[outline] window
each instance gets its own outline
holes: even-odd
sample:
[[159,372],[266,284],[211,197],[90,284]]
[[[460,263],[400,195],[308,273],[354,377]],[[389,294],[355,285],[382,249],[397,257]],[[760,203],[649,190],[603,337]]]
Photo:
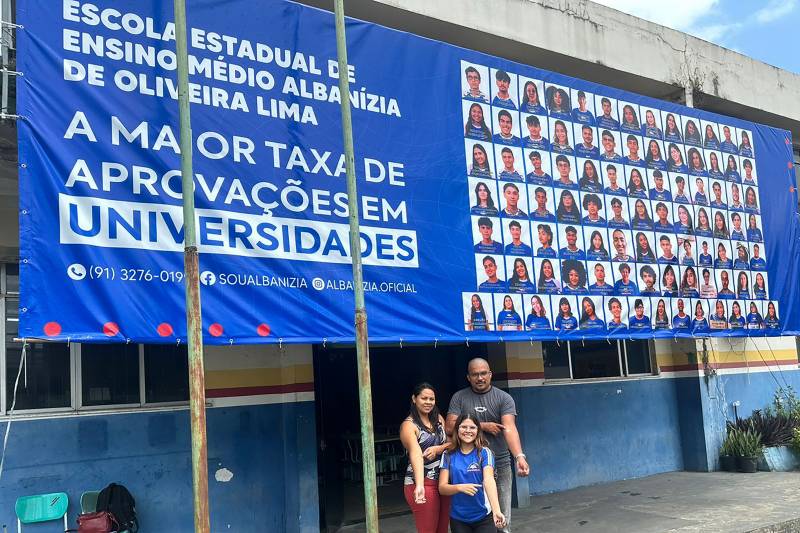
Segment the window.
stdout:
[[150,403],[187,402],[189,398],[188,363],[188,349],[186,345],[144,345],[145,387],[145,402]]
[[139,369],[139,346],[134,344],[103,344],[97,345],[83,344],[80,351],[81,379],[81,406],[140,404]]
[[605,341],[567,342],[558,343],[552,342],[542,342],[544,364],[545,380],[566,379],[579,379],[602,378],[652,374],[650,342],[646,340],[636,340],[634,341],[614,341],[610,343]]

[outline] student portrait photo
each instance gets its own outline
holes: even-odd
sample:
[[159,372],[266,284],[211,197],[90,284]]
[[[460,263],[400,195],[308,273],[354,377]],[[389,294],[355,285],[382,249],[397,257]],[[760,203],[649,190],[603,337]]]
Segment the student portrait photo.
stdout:
[[556,210],[556,218],[558,222],[577,225],[581,223],[581,213],[577,201],[578,192],[574,192],[566,189],[555,189],[554,193],[558,195],[558,204]]
[[746,186],[745,191],[744,208],[746,212],[756,213],[760,213],[758,194],[757,187],[750,186]]
[[596,123],[597,127],[600,128],[612,130],[619,130],[620,126],[617,109],[617,100],[612,98],[600,95],[595,95]]
[[648,263],[656,263],[656,253],[651,243],[654,241],[654,233],[647,231],[638,231],[634,231],[634,254],[637,262]]
[[603,193],[603,182],[598,167],[599,162],[595,161],[591,159],[577,158],[576,161],[577,166],[580,177],[578,181],[579,188],[583,191],[595,193]]
[[499,180],[507,181],[524,182],[524,164],[522,160],[522,152],[520,148],[495,144],[494,147],[497,166],[497,172]]
[[742,176],[742,181],[743,185],[758,185],[757,180],[757,175],[755,167],[755,160],[747,158],[742,158],[741,163],[743,175]]
[[465,331],[494,331],[494,315],[491,295],[472,293],[462,293],[462,307],[464,311],[464,317]]
[[747,301],[747,313],[745,317],[746,325],[746,329],[765,329],[766,325],[764,321],[764,315],[762,306],[762,302],[752,301]]
[[661,140],[653,139],[649,139],[645,138],[645,161],[648,168],[666,171],[667,169],[667,162],[664,153],[664,146]]
[[757,243],[750,243],[750,254],[749,269],[755,271],[763,271],[767,269],[767,264],[763,249],[763,244]]
[[496,144],[500,144],[510,146],[518,146],[521,144],[519,134],[519,127],[517,119],[520,115],[516,112],[505,109],[496,109],[493,118],[493,128],[494,134],[491,140]]
[[712,210],[713,217],[712,230],[714,238],[719,239],[730,239],[730,230],[727,222],[725,218],[726,211],[722,210]]
[[719,299],[714,300],[710,300],[709,305],[713,304],[711,311],[708,318],[709,328],[713,330],[720,330],[728,328],[728,311],[725,300]]
[[687,186],[686,179],[683,175],[673,172],[668,173],[672,187],[673,202],[685,204],[691,204],[691,194]]
[[679,295],[678,275],[679,275],[678,267],[671,264],[658,264],[660,275],[660,283],[662,292],[662,296],[669,297],[675,297]]
[[726,189],[724,186],[724,182],[717,179],[711,180],[711,199],[710,206],[717,209],[727,209],[726,194]]
[[611,213],[608,214],[607,224],[609,228],[620,229],[630,229],[630,224],[626,199],[615,196],[611,196],[609,202]]
[[708,214],[713,212],[708,207],[702,206],[695,206],[694,210],[695,218],[695,225],[694,232],[697,237],[712,237],[713,233],[712,222],[712,217]]
[[633,239],[630,230],[618,229],[610,229],[609,232],[611,235],[612,247],[613,249],[609,251],[612,255],[612,262],[630,262],[634,261],[633,254]]
[[736,285],[734,291],[737,298],[744,299],[756,299],[751,290],[749,272],[742,270],[738,271],[734,271],[736,275]]
[[464,74],[462,81],[462,96],[464,99],[483,103],[489,103],[488,95],[489,91],[489,73],[487,67],[468,63],[461,60],[461,67]]
[[607,311],[606,315],[607,319],[607,329],[610,331],[614,331],[627,330],[628,326],[628,319],[627,298],[613,296],[605,299],[605,302]]
[[679,284],[679,296],[686,298],[699,298],[699,281],[697,271],[694,267],[688,266],[690,267],[681,267],[679,268],[681,275],[681,280]]
[[562,294],[587,294],[586,284],[587,278],[584,262],[574,259],[564,259],[561,263]]
[[522,143],[525,148],[533,149],[543,152],[550,150],[550,145],[548,137],[548,120],[546,116],[530,114],[528,115],[522,115]]
[[600,132],[600,144],[599,157],[602,162],[621,163],[622,161],[621,146],[622,144],[620,134],[618,131],[606,129],[602,129]]
[[526,181],[532,184],[546,186],[552,186],[552,176],[550,155],[547,151],[531,150],[527,150],[523,151],[526,155]]
[[629,133],[630,134],[623,134],[623,138],[625,139],[625,146],[623,159],[623,163],[626,165],[645,166],[646,163],[644,157],[642,139],[637,135]]
[[671,202],[665,201],[651,201],[655,215],[654,216],[654,229],[659,232],[674,232],[673,214],[670,210],[675,206]]
[[734,211],[744,211],[744,205],[742,195],[742,190],[740,185],[736,183],[726,183],[728,192],[728,209]]
[[692,175],[688,179],[691,184],[691,188],[693,203],[696,205],[709,206],[709,192],[706,178]]
[[714,242],[716,253],[714,260],[714,268],[721,268],[728,269],[732,268],[733,262],[730,252],[730,241],[726,239],[714,239]]
[[470,191],[471,214],[474,215],[494,217],[498,216],[499,212],[497,201],[496,182],[492,180],[469,178],[468,180]]
[[709,313],[707,306],[707,301],[699,299],[692,299],[691,302],[694,312],[691,321],[691,329],[696,333],[701,333],[709,331],[709,323],[708,319]]
[[643,264],[645,265],[639,264],[637,266],[639,270],[639,294],[646,296],[656,296],[660,294],[660,286],[658,280],[658,275],[653,265]]
[[532,265],[532,259],[509,256],[506,259],[506,270],[509,274],[507,282],[508,284],[508,291],[511,293],[532,293],[536,292],[534,281],[533,273],[529,271],[529,265]]
[[500,203],[501,209],[500,214],[501,218],[508,218],[527,219],[527,190],[524,184],[509,183],[501,183],[497,184],[502,192],[502,197]]
[[615,274],[614,292],[616,295],[627,296],[637,296],[639,293],[639,289],[634,276],[635,274],[631,268],[636,266],[635,263],[630,263],[624,262],[616,265]]
[[605,330],[605,325],[603,303],[603,297],[595,296],[583,296],[581,299],[581,312],[579,322],[579,329],[596,330]]
[[568,259],[585,260],[585,254],[582,233],[579,229],[581,226],[569,224],[558,224],[559,238],[559,242],[560,246],[558,254],[561,259]]
[[701,147],[702,145],[702,138],[700,133],[697,119],[688,117],[684,117],[684,143],[687,145],[691,145]]
[[480,217],[472,216],[473,240],[475,242],[474,251],[477,254],[503,254],[503,247],[500,229],[500,219],[483,216]]
[[738,152],[738,146],[736,132],[736,128],[726,125],[720,125],[722,136],[720,144],[720,148],[723,152],[737,154]]
[[465,101],[462,103],[464,119],[464,137],[487,143],[492,142],[492,137],[490,107],[488,104],[483,104],[476,102]]
[[648,199],[648,185],[643,170],[635,167],[625,166],[625,169],[627,177],[627,184],[626,191],[628,196],[632,198]]
[[529,186],[528,189],[531,196],[530,216],[534,221],[555,222],[555,205],[553,195],[553,191],[550,187],[536,186]]
[[679,262],[677,252],[678,248],[677,244],[676,235],[669,233],[658,233],[656,237],[658,244],[658,255],[657,262],[665,264],[678,264]]
[[465,147],[468,175],[472,177],[483,178],[494,178],[491,157],[487,151],[486,146],[492,147],[493,145],[466,140]]
[[642,124],[642,133],[645,137],[662,140],[663,138],[663,131],[661,126],[662,122],[661,111],[655,108],[642,106],[640,108],[643,117]]
[[676,215],[674,225],[675,232],[679,234],[685,234],[690,235],[694,233],[694,223],[693,218],[692,207],[681,204],[679,204],[676,209]]
[[515,110],[517,109],[516,102],[518,101],[517,92],[516,74],[512,74],[502,70],[492,69],[495,86],[495,92],[492,101],[492,106]]
[[752,158],[754,157],[754,150],[751,142],[752,134],[747,130],[740,130],[738,131],[740,139],[739,150],[739,155],[743,157]]
[[674,143],[669,143],[667,147],[667,169],[669,172],[682,173],[686,173],[688,170],[685,160],[683,149],[681,145]]
[[571,93],[573,105],[572,115],[571,120],[578,124],[584,124],[592,126],[595,124],[594,97],[591,93],[587,93],[582,90],[571,89]]
[[653,309],[651,318],[653,329],[658,330],[662,330],[671,329],[671,319],[670,298],[651,298],[651,309]]
[[552,154],[552,159],[554,162],[555,173],[553,177],[553,186],[560,187],[567,189],[577,189],[578,187],[577,180],[573,163],[573,158],[564,154]]
[[726,299],[735,299],[736,297],[733,284],[733,272],[728,269],[714,269],[714,275],[716,283],[717,293],[717,298]]
[[728,319],[728,324],[731,329],[742,329],[746,327],[746,321],[743,308],[739,300],[734,300],[730,302],[730,313]]
[[496,293],[507,291],[507,285],[505,279],[505,267],[502,255],[492,256],[494,255],[484,255],[476,254],[476,269],[478,281],[478,291]]
[[764,317],[764,322],[766,329],[771,330],[780,330],[780,320],[778,312],[778,303],[775,301],[769,301],[766,307],[766,311]]
[[589,293],[595,295],[610,295],[614,293],[613,267],[612,264],[606,261],[587,261],[588,289]]
[[606,261],[610,260],[609,247],[605,228],[588,227],[583,227],[586,256],[587,260],[602,261]]
[[[732,240],[743,241],[747,239],[743,222],[743,213],[737,212],[730,212],[730,237]],[[719,211],[720,214],[725,213],[725,211]]]
[[609,195],[626,196],[626,190],[624,186],[624,176],[620,176],[620,172],[624,172],[624,166],[612,163],[601,163],[604,188],[605,194]]
[[672,321],[673,329],[677,331],[687,331],[691,329],[691,323],[692,317],[687,313],[686,304],[689,303],[689,307],[691,307],[691,301],[687,299],[681,298],[673,299],[673,313]]
[[575,123],[573,126],[573,137],[575,140],[575,154],[579,157],[598,159],[600,151],[597,142],[597,137],[595,128],[588,124],[583,124]]
[[505,244],[504,253],[507,255],[532,257],[532,249],[530,245],[530,226],[527,220],[510,219],[503,220],[503,240]]
[[577,302],[577,297],[573,296],[561,296],[551,298],[553,316],[555,316],[554,323],[554,328],[563,333],[569,333],[578,329],[578,320],[579,312]]
[[652,329],[652,324],[650,316],[650,298],[644,297],[638,298],[627,298],[630,305],[629,321],[629,329],[641,331]]
[[552,329],[550,318],[550,296],[546,295],[534,295],[530,297],[529,304],[527,308],[528,313],[525,322],[525,329],[529,331],[547,329]]
[[701,150],[695,147],[692,147],[687,150],[687,162],[689,174],[693,176],[705,176],[707,175],[705,162]]
[[528,113],[536,115],[546,115],[546,110],[543,104],[542,98],[543,92],[543,81],[520,76],[519,81],[521,87],[520,94],[520,103],[519,110],[524,113]]
[[562,283],[560,277],[560,264],[556,259],[542,258],[535,258],[534,263],[537,292],[541,294],[561,294]]
[[673,113],[664,113],[663,132],[664,133],[663,137],[666,142],[671,143],[683,143],[683,136],[681,130],[682,117]]
[[624,133],[632,133],[637,135],[641,133],[641,124],[639,120],[639,114],[638,105],[629,102],[619,101],[618,104],[620,111],[620,130]]
[[670,190],[670,185],[665,175],[667,173],[657,169],[655,170],[648,170],[646,172],[650,186],[649,195],[650,200],[669,202],[672,202],[672,194]]
[[724,159],[722,153],[712,150],[704,150],[703,152],[705,160],[707,164],[707,173],[709,177],[715,180],[724,180]]
[[716,282],[712,275],[712,269],[703,267],[705,268],[699,269],[701,279],[699,288],[700,298],[717,298],[717,293]]
[[496,331],[522,331],[523,327],[522,316],[521,312],[522,308],[522,296],[517,294],[493,294],[494,307],[496,312]]
[[555,224],[543,223],[534,223],[534,234],[538,242],[534,245],[536,257],[549,258],[556,258],[558,255],[558,244],[555,235]]
[[[679,261],[682,266],[712,266],[713,262],[713,259],[709,254],[706,261],[703,261],[704,264],[700,264],[696,247],[695,237],[691,236],[682,236],[678,238],[678,247]],[[706,244],[705,246],[707,249],[708,245],[707,240],[703,240]]]
[[551,151],[559,153],[572,155],[574,152],[571,139],[572,134],[567,124],[571,124],[564,121],[564,120],[553,118],[551,116],[549,123],[550,145]]
[[569,92],[569,89],[563,86],[547,83],[545,89],[546,103],[550,116],[566,120],[572,120],[571,109],[572,109]]
[[752,297],[755,299],[759,299],[763,300],[769,298],[769,291],[767,281],[767,272],[752,272]]
[[724,172],[725,179],[730,182],[737,183],[741,183],[742,180],[739,168],[738,158],[732,154],[728,154],[725,165]]
[[700,125],[702,132],[703,148],[714,150],[720,150],[720,141],[719,134],[716,123],[703,120],[701,120]]
[[604,207],[603,205],[602,194],[599,195],[594,193],[581,193],[582,204],[584,216],[582,219],[582,224],[588,226],[606,226],[606,221],[602,214]]
[[631,228],[634,230],[652,230],[654,222],[650,213],[650,201],[639,198],[628,198],[630,216]]

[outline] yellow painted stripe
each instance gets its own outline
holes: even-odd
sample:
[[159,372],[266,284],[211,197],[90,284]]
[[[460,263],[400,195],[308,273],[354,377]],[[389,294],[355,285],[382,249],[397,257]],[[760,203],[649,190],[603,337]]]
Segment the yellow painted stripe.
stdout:
[[507,369],[509,373],[516,372],[544,372],[544,367],[543,360],[540,356],[539,358],[507,358]]
[[311,364],[302,364],[298,365],[292,365],[281,368],[233,369],[206,371],[206,388],[210,389],[286,385],[298,383],[313,383],[313,368]]

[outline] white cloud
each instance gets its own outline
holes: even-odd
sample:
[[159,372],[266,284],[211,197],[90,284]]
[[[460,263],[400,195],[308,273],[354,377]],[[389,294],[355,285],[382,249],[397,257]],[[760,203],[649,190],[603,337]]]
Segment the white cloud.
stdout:
[[719,44],[725,42],[730,36],[743,25],[740,23],[733,23],[731,24],[716,24],[705,26],[701,26],[688,30],[688,33],[710,42]]
[[[695,23],[706,15],[711,13],[720,0],[678,0],[662,1],[640,0],[594,0],[595,2],[667,27],[685,31],[693,27]],[[792,3],[797,0],[791,0]]]
[[757,11],[754,16],[755,20],[759,23],[764,24],[777,20],[787,15],[795,9],[797,3],[796,0],[771,0],[768,4]]

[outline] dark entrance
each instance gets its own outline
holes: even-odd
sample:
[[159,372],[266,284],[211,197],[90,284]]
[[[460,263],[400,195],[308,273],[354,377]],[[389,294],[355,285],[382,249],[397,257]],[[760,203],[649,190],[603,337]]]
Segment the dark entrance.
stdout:
[[[403,476],[408,462],[398,436],[399,426],[408,412],[412,388],[420,381],[429,381],[436,389],[438,407],[445,416],[451,394],[466,385],[466,364],[472,357],[486,357],[486,346],[481,344],[465,345],[439,345],[435,349],[433,345],[394,347],[371,347],[370,352],[376,449],[377,490],[379,512],[382,517],[409,511],[402,494]],[[314,358],[320,506],[320,523],[322,532],[336,532],[341,526],[364,521],[362,471],[360,447],[360,426],[355,347],[329,349],[315,346]]]

